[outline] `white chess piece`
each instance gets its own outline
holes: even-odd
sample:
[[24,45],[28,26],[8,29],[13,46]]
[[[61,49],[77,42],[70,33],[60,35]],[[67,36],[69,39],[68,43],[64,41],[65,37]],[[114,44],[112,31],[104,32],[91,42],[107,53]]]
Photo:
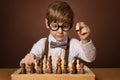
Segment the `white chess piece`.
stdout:
[[72,61],[70,60],[68,65],[69,69],[68,69],[71,74],[72,72]]
[[46,55],[44,55],[43,64],[43,72],[46,73],[47,69],[47,63],[46,65],[47,61]]

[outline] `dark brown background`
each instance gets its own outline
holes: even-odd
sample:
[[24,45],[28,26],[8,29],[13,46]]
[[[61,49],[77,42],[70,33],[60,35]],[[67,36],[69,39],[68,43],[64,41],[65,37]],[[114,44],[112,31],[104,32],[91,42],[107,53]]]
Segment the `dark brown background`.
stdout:
[[[33,44],[38,40],[43,37],[46,37],[49,33],[49,32],[45,27],[44,20],[46,11],[48,4],[55,0],[5,0],[1,0],[0,3],[0,68],[19,67],[19,62],[30,50]],[[119,37],[120,31],[120,5],[119,6],[120,1],[118,0],[70,0],[66,1],[69,3],[72,8],[75,14],[75,23],[79,21],[83,21],[90,26],[91,30],[91,37],[96,47],[97,51],[97,56],[95,61],[90,64],[86,64],[90,67],[120,67],[120,47],[119,49],[120,41],[120,35]],[[78,38],[78,37],[75,31],[75,24],[73,28],[70,32],[70,37],[73,37]]]

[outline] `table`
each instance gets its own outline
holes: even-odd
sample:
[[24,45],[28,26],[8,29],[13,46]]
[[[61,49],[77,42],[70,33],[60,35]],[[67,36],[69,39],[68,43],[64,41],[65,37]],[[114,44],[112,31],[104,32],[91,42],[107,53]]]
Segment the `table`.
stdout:
[[[96,77],[96,79],[94,80],[120,80],[120,68],[91,68],[91,70],[95,73]],[[10,75],[18,69],[19,68],[0,68],[0,80],[11,80],[11,79]]]

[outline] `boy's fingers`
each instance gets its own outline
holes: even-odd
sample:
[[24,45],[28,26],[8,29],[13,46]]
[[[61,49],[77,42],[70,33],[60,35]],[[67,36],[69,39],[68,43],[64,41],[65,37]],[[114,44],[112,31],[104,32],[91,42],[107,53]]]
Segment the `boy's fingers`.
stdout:
[[81,34],[89,33],[90,31],[89,27],[83,22],[78,22],[76,25],[76,31]]

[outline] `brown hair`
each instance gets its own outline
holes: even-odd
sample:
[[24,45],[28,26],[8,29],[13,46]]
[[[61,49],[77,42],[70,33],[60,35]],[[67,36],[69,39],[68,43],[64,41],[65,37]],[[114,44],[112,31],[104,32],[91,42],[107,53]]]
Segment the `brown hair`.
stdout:
[[56,1],[52,3],[48,6],[48,8],[46,13],[46,17],[48,21],[48,25],[49,24],[54,21],[55,22],[61,22],[70,24],[71,28],[73,24],[73,22],[74,14],[70,6],[65,2],[60,1]]

